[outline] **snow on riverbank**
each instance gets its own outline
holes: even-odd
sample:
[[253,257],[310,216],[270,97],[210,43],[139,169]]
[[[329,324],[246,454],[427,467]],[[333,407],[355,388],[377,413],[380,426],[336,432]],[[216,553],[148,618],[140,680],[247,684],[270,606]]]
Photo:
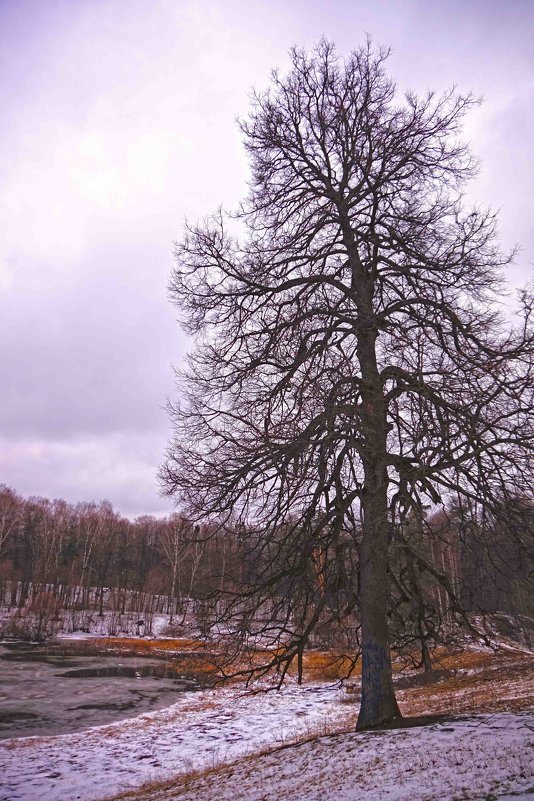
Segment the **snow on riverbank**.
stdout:
[[71,735],[13,739],[0,744],[0,801],[96,801],[148,782],[161,781],[195,769],[204,770],[222,762],[238,760],[236,764],[196,780],[130,796],[145,801],[280,801],[289,798],[298,801],[435,801],[455,799],[531,799],[534,792],[534,710],[514,713],[505,712],[459,718],[423,727],[360,734],[352,733],[324,737],[260,756],[241,757],[303,734],[321,733],[327,727],[354,726],[356,706],[340,702],[339,690],[325,686],[301,688],[292,686],[279,693],[253,694],[229,687],[186,696],[167,709]]
[[177,703],[165,709],[106,726],[95,727],[79,733],[52,737],[13,738],[0,743],[0,801],[94,801],[148,781],[162,780],[193,769],[204,769],[258,750],[268,745],[284,742],[298,735],[324,730],[325,725],[354,725],[356,710],[353,705],[340,703],[339,690],[325,686],[300,687],[292,686],[281,691],[255,694],[238,689],[224,688],[183,695]]
[[[404,714],[455,713],[454,717],[422,727],[361,734],[352,733],[358,706],[333,687],[324,685],[288,686],[282,691],[255,694],[234,686],[180,695],[174,705],[124,721],[68,735],[11,739],[0,743],[0,801],[99,801],[132,789],[128,797],[137,801],[342,801],[465,801],[471,799],[508,801],[534,798],[534,675],[532,654],[503,648],[497,653],[478,651],[439,655],[438,669],[432,674],[404,675],[398,679],[398,697]],[[269,748],[317,733],[348,731],[257,756]],[[136,791],[135,787],[167,781],[166,787]],[[178,778],[195,770],[204,772],[197,780]],[[216,765],[232,762],[232,766],[204,774]]]

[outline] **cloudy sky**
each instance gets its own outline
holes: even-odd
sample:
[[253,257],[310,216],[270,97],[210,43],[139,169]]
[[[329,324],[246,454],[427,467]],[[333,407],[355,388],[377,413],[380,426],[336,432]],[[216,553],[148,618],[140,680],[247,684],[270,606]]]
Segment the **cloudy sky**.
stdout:
[[485,104],[469,117],[466,132],[483,167],[472,193],[474,199],[501,209],[502,244],[524,246],[509,274],[514,286],[532,278],[534,258],[533,209],[534,168],[531,153],[534,117],[534,2],[523,0],[219,0],[0,0],[0,143],[0,480],[25,495],[34,494],[74,501],[109,499],[124,515],[165,514],[172,503],[159,497],[155,474],[170,432],[164,405],[173,392],[173,371],[187,347],[166,297],[174,241],[180,237],[184,218],[196,219],[222,204],[232,208],[243,194],[248,171],[234,117],[246,113],[250,88],[266,86],[271,68],[288,66],[287,52],[292,43],[312,47],[322,35],[335,41],[344,55],[370,34],[376,42],[392,46],[390,69],[400,88],[443,90],[452,84],[485,96]]

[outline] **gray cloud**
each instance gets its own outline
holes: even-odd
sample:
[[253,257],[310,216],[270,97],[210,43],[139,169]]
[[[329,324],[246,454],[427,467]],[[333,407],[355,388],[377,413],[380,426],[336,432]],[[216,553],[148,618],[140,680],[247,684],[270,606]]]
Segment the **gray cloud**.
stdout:
[[79,0],[5,0],[0,6],[0,56],[4,110],[0,123],[3,159],[0,171],[0,382],[0,479],[22,493],[64,497],[70,501],[107,498],[126,515],[169,512],[171,505],[158,497],[154,475],[170,430],[162,408],[173,389],[172,363],[178,363],[186,347],[165,294],[173,239],[179,238],[184,217],[195,218],[211,212],[221,202],[232,207],[245,192],[246,164],[234,118],[247,112],[250,87],[267,85],[270,67],[284,68],[291,44],[313,45],[322,34],[337,41],[341,54],[358,45],[368,31],[376,42],[392,45],[390,68],[401,88],[441,90],[453,84],[485,96],[485,104],[468,118],[466,132],[482,162],[482,173],[470,192],[472,199],[501,208],[503,244],[523,243],[524,249],[510,275],[515,286],[532,276],[534,241],[531,229],[533,169],[530,148],[534,101],[534,77],[531,37],[533,13],[530,1],[465,0],[440,4],[419,0],[336,0],[332,3],[228,0],[199,5],[191,0]]

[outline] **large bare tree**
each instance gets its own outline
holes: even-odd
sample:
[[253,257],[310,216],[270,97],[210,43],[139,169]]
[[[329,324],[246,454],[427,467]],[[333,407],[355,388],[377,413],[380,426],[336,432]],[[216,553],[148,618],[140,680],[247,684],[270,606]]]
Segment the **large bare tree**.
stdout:
[[521,295],[514,329],[500,310],[504,271],[511,257],[497,248],[495,215],[481,208],[465,209],[461,192],[476,170],[472,157],[459,139],[464,113],[477,101],[450,91],[441,96],[399,96],[384,67],[388,52],[366,45],[341,62],[331,44],[322,41],[311,55],[295,48],[289,75],[273,74],[270,90],[254,96],[250,117],[240,123],[251,167],[250,191],[237,215],[218,214],[199,225],[189,227],[177,250],[171,290],[186,331],[197,340],[181,378],[179,401],[171,411],[176,434],[161,474],[166,487],[192,518],[245,523],[255,542],[269,543],[270,555],[289,530],[305,532],[308,552],[359,531],[359,607],[363,664],[359,729],[377,725],[400,715],[393,688],[387,616],[390,593],[388,550],[393,531],[410,515],[421,516],[424,503],[436,507],[456,494],[489,509],[512,491],[527,496],[532,489],[533,393],[531,302],[526,292]]

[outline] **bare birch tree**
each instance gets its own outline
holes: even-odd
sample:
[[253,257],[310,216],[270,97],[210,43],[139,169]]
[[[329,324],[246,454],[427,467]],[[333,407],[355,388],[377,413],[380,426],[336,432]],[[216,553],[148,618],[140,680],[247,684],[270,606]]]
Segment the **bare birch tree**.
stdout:
[[22,520],[22,499],[10,488],[3,484],[0,484],[0,562],[3,558],[9,539],[21,524]]
[[180,381],[180,400],[171,411],[176,434],[161,474],[166,487],[190,518],[245,522],[257,540],[277,545],[274,533],[298,525],[313,550],[322,540],[349,535],[361,524],[359,551],[359,608],[363,654],[362,695],[358,728],[377,725],[400,715],[393,688],[387,616],[390,593],[388,553],[392,529],[409,514],[421,515],[423,503],[436,507],[456,495],[489,509],[513,489],[528,498],[532,491],[533,390],[531,298],[522,292],[516,327],[508,330],[499,309],[505,268],[512,256],[499,252],[495,216],[485,209],[464,207],[462,189],[475,172],[474,160],[459,139],[464,114],[476,101],[451,90],[442,96],[399,95],[384,66],[388,54],[367,44],[342,63],[331,44],[322,42],[312,54],[293,49],[291,70],[285,78],[274,72],[270,89],[254,96],[249,118],[240,123],[251,167],[250,192],[229,226],[223,213],[190,228],[177,248],[171,291],[186,331],[197,339]]
[[180,575],[180,569],[184,556],[187,531],[190,526],[187,521],[177,515],[172,515],[160,529],[159,548],[163,557],[168,566],[170,574],[170,582],[167,611],[169,612],[169,623],[172,624],[174,615],[177,609],[182,607],[183,602]]

